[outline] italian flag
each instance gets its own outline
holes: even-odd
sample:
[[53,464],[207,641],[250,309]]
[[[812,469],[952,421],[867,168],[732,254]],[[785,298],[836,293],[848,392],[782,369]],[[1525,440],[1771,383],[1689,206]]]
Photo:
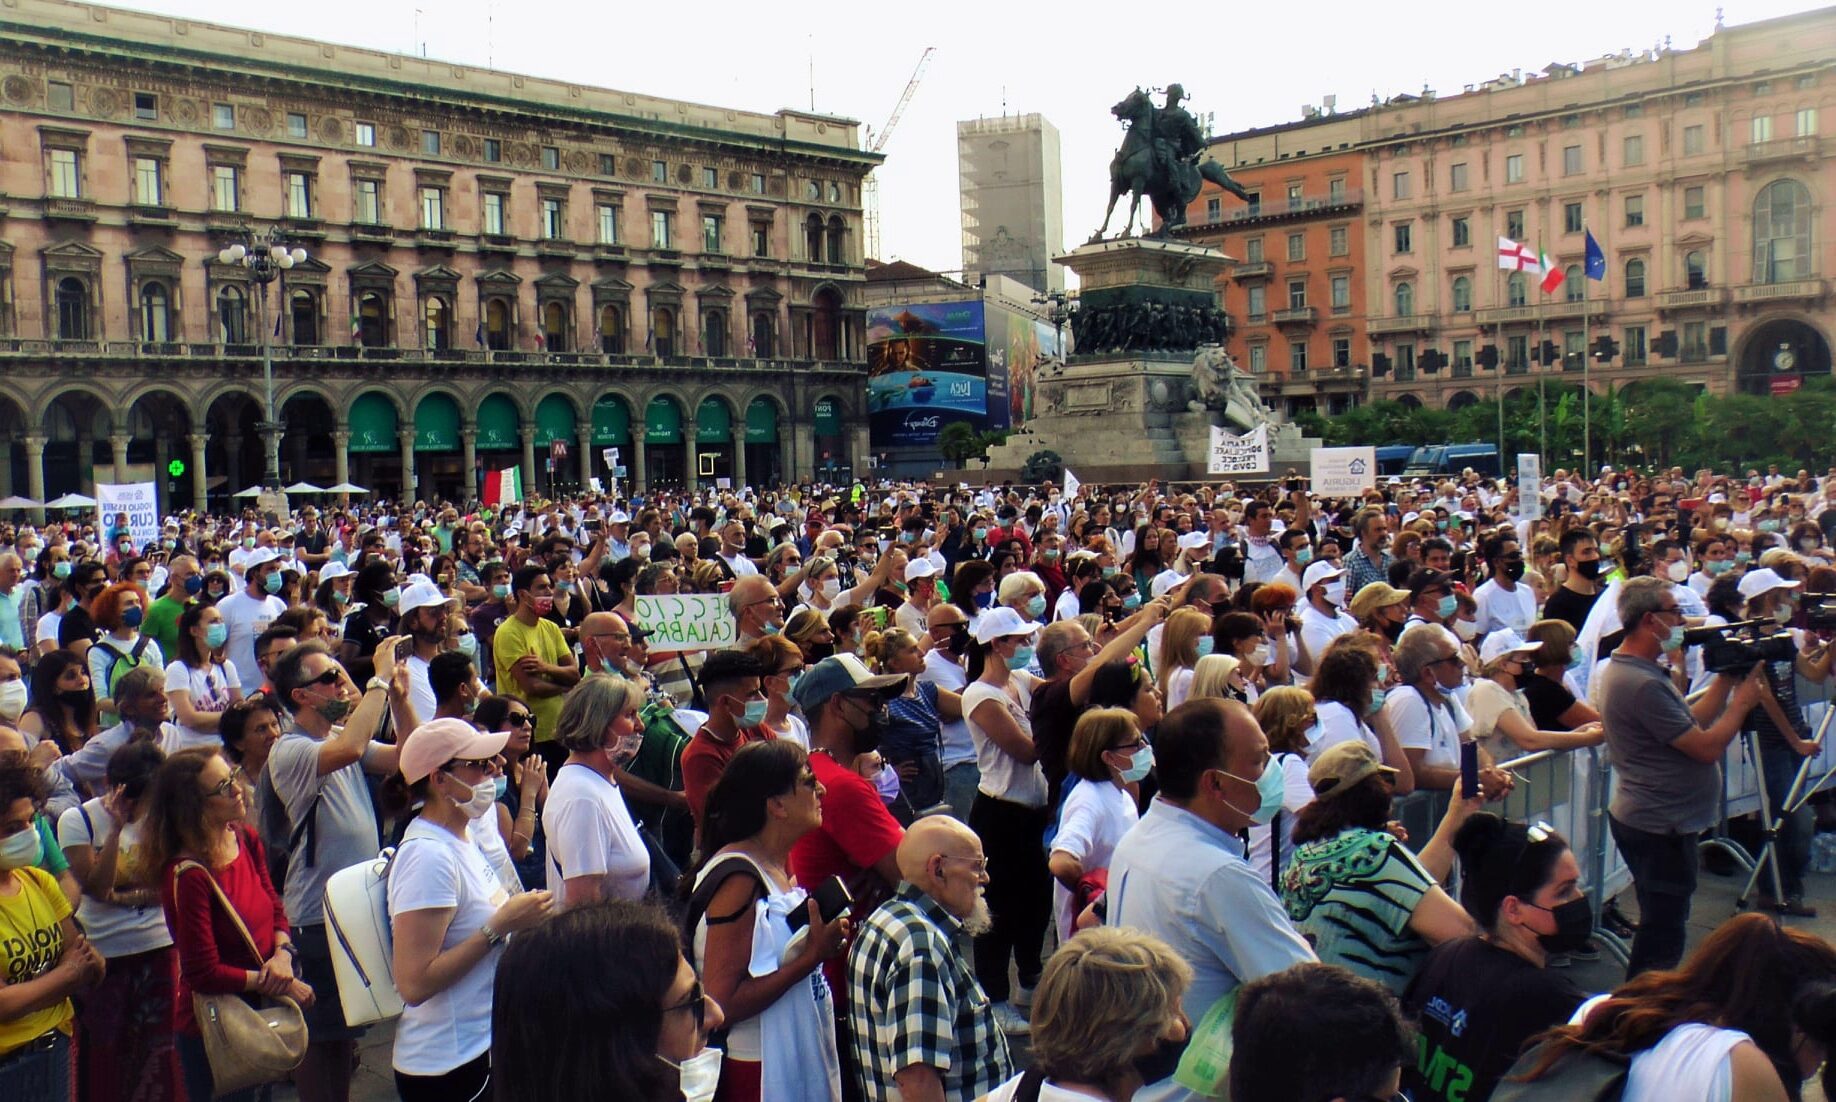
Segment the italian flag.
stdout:
[[1538,251],[1538,263],[1543,273],[1543,277],[1540,284],[1541,291],[1546,294],[1554,293],[1564,281],[1566,275],[1561,268],[1557,266],[1543,249],[1539,240]]
[[484,504],[501,506],[521,503],[523,499],[523,490],[520,466],[512,466],[507,468],[487,471],[482,494]]

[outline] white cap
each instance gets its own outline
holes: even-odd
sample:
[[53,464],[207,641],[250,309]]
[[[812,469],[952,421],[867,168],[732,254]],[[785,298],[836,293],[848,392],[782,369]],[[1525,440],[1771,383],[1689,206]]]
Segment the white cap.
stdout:
[[1178,546],[1183,550],[1198,550],[1210,545],[1211,537],[1206,531],[1195,531],[1179,537]]
[[419,581],[411,584],[403,589],[397,608],[398,615],[404,616],[420,608],[446,605],[451,602],[439,589],[437,585],[427,581]]
[[353,572],[345,562],[334,560],[326,563],[320,570],[318,576],[320,582],[332,580],[351,575]]
[[982,613],[975,623],[973,634],[977,642],[986,644],[997,638],[1016,635],[1030,636],[1038,632],[1038,626],[1027,622],[1014,610],[1006,606],[997,606]]
[[1302,583],[1303,594],[1310,592],[1314,586],[1342,576],[1344,571],[1330,560],[1320,559],[1310,563],[1303,576]]
[[606,523],[611,524],[626,524],[630,523],[630,518],[628,514],[621,510],[616,510],[608,517]]
[[271,562],[280,560],[282,556],[274,549],[270,547],[261,547],[252,551],[244,561],[243,568],[245,572],[252,570]]
[[911,582],[923,578],[935,576],[938,572],[936,566],[926,557],[918,557],[909,561],[904,571],[904,581]]
[[1186,577],[1173,570],[1169,569],[1161,572],[1150,580],[1150,597],[1159,598],[1185,581]]
[[1795,589],[1800,587],[1801,583],[1797,581],[1787,581],[1775,571],[1769,568],[1760,568],[1746,573],[1739,581],[1738,592],[1744,598],[1750,599],[1777,588]]
[[1481,647],[1480,656],[1482,665],[1488,665],[1509,653],[1531,653],[1541,648],[1541,642],[1526,642],[1514,629],[1502,628],[1487,634]]

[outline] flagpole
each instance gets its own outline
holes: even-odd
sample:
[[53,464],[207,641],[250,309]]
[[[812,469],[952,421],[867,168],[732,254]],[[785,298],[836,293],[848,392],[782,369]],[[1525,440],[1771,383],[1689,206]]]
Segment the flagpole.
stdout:
[[1584,222],[1584,255],[1582,268],[1583,300],[1583,344],[1581,353],[1583,357],[1584,477],[1592,480],[1591,445],[1591,340],[1590,291],[1588,284],[1592,281],[1588,270],[1589,260],[1585,244],[1588,234],[1588,228]]
[[[1497,411],[1498,453],[1501,472],[1505,469],[1505,448],[1503,403],[1504,379],[1508,365],[1503,358],[1492,365],[1495,373],[1495,395]],[[1500,293],[1500,277],[1498,273],[1503,270],[1502,265],[1494,264],[1494,290],[1493,301],[1495,306],[1504,300],[1504,296]],[[1500,339],[1503,334],[1503,324],[1494,327],[1494,340]]]
[[[1541,362],[1543,345],[1546,340],[1546,316],[1545,303],[1547,292],[1541,284],[1547,280],[1548,273],[1546,269],[1541,272],[1544,281],[1539,281],[1539,289],[1536,321],[1538,348],[1537,356],[1532,360],[1538,364],[1539,463],[1547,465],[1546,397],[1545,388],[1547,364]],[[1538,255],[1540,268],[1547,257],[1539,237]]]

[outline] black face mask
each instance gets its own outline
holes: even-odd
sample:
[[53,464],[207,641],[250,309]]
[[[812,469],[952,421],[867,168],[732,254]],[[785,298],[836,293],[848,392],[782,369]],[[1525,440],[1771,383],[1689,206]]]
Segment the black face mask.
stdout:
[[1502,575],[1515,583],[1522,578],[1525,572],[1525,563],[1520,560],[1507,562],[1502,564]]
[[1399,639],[1407,623],[1396,623],[1386,620],[1380,622],[1380,627],[1383,634],[1393,643]]
[[959,655],[965,652],[969,641],[969,630],[967,624],[961,624],[953,626],[947,640],[947,645],[951,652]]
[[1588,561],[1581,561],[1576,564],[1576,571],[1583,578],[1590,581],[1597,580],[1600,573],[1602,560],[1597,559]]
[[888,710],[884,705],[869,713],[866,725],[854,731],[854,752],[858,755],[872,752],[878,749],[883,741],[884,731],[888,721]]
[[1537,934],[1538,941],[1547,952],[1554,953],[1570,952],[1581,947],[1592,934],[1593,926],[1592,914],[1587,899],[1583,897],[1568,901],[1551,908],[1546,908],[1533,904],[1526,905],[1549,913],[1556,923],[1556,932],[1552,934]]
[[1180,1060],[1187,1046],[1187,1040],[1176,1041],[1163,1038],[1157,1041],[1154,1049],[1148,1053],[1134,1058],[1133,1065],[1143,1084],[1153,1084],[1170,1078],[1175,1074]]
[[92,706],[95,701],[91,690],[60,690],[57,695],[61,703],[68,709],[77,710]]
[[812,660],[817,661],[833,656],[835,652],[834,644],[817,642],[810,645],[810,649]]

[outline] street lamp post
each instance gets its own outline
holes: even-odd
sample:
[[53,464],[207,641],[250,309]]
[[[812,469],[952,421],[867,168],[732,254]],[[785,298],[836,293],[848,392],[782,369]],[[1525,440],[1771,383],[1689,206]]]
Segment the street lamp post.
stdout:
[[279,464],[279,447],[283,427],[278,418],[274,398],[271,339],[266,320],[268,287],[280,277],[281,272],[305,262],[309,255],[304,248],[286,246],[272,227],[264,231],[244,231],[245,239],[220,249],[217,260],[224,265],[239,264],[247,270],[250,281],[259,288],[255,298],[264,376],[264,421],[256,427],[264,442],[264,468],[262,486],[267,493],[276,494],[282,489]]
[[1063,360],[1065,353],[1062,332],[1065,323],[1077,309],[1077,295],[1060,289],[1054,289],[1033,296],[1032,300],[1033,304],[1045,306],[1047,316],[1055,326],[1056,356]]

